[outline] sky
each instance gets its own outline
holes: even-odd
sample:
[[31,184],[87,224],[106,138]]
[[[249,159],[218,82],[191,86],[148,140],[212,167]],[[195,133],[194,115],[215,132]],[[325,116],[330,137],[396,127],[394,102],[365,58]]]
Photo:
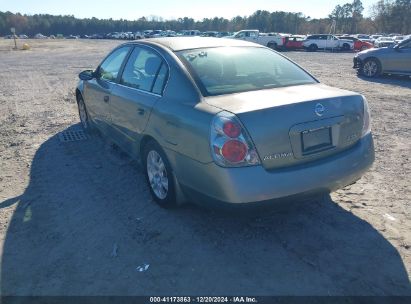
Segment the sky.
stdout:
[[[19,12],[23,14],[33,14],[46,13],[54,15],[73,15],[79,18],[87,18],[91,17],[135,20],[141,17],[157,16],[166,19],[174,19],[187,16],[199,20],[205,18],[218,17],[231,18],[238,15],[242,16],[246,16],[250,15],[257,10],[299,12],[312,18],[318,18],[327,17],[336,5],[351,2],[351,0],[312,0],[306,1],[284,0],[204,0],[200,1],[190,0],[176,0],[172,1],[160,0],[69,0],[65,1],[53,0],[0,0],[0,11],[10,11],[14,13]],[[368,15],[370,6],[377,2],[377,0],[362,0],[365,9],[364,14]]]

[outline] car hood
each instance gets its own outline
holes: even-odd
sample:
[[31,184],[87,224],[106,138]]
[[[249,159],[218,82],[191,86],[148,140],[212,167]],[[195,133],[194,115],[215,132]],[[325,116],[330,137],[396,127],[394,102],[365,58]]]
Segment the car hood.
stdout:
[[368,49],[358,53],[357,56],[366,56],[375,55],[391,53],[393,52],[393,48],[391,47],[383,47],[381,48],[374,48]]

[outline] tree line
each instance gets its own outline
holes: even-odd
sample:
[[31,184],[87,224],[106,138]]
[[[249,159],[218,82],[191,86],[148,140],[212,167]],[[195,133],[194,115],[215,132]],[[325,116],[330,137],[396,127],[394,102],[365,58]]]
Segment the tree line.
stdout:
[[[175,31],[196,29],[202,31],[227,31],[234,32],[243,29],[258,29],[264,32],[280,32],[296,34],[321,33],[328,33],[332,31],[336,33],[373,33],[377,32],[398,33],[411,33],[411,0],[380,0],[371,7],[371,17],[363,17],[364,8],[361,0],[354,0],[352,2],[341,5],[337,5],[327,18],[313,19],[301,13],[295,13],[279,11],[273,12],[258,10],[249,16],[237,16],[231,19],[217,17],[204,19],[197,21],[192,18],[186,17],[173,20],[165,20],[157,16],[143,17],[133,21],[121,19],[121,20],[89,18],[80,19],[70,15],[58,16],[46,14],[25,15],[20,13],[0,12],[0,35],[10,34],[10,28],[14,26],[17,34],[34,35],[39,32],[46,35],[57,34],[67,35],[74,34],[84,35],[89,34],[102,34],[112,32],[142,31],[150,29],[171,30]],[[335,26],[331,27],[334,21]]]

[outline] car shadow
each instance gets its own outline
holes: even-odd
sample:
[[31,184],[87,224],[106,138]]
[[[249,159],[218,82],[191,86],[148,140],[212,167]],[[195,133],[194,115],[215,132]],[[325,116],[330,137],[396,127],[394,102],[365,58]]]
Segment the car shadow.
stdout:
[[[175,210],[161,209],[153,203],[143,177],[134,161],[99,137],[91,136],[88,140],[60,143],[58,134],[44,142],[36,152],[31,165],[30,182],[23,194],[0,203],[0,208],[15,204],[15,211],[10,221],[3,244],[1,260],[1,295],[208,295],[235,294],[264,295],[411,295],[410,280],[399,253],[383,236],[368,223],[334,203],[329,196],[324,199],[301,202],[289,202],[243,214],[188,206]],[[74,130],[80,126],[74,126],[64,131]]]
[[411,89],[411,77],[409,76],[388,75],[385,74],[375,78],[368,78],[358,74],[358,78],[365,81],[375,83],[392,85],[393,86],[398,86]]

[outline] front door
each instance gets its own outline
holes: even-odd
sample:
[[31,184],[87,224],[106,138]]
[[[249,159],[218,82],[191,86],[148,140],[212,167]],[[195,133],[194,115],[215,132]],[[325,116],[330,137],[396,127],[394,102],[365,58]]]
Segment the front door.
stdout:
[[390,58],[386,58],[389,62],[389,66],[385,69],[388,71],[398,72],[411,73],[411,39],[410,41],[403,43],[400,44],[397,49],[393,49],[393,54],[391,54]]
[[94,122],[101,130],[106,131],[111,122],[110,111],[110,102],[112,90],[116,83],[120,69],[131,47],[129,46],[124,46],[113,51],[100,65],[96,72],[97,75],[95,79],[85,82],[84,87],[84,96],[88,113]]

